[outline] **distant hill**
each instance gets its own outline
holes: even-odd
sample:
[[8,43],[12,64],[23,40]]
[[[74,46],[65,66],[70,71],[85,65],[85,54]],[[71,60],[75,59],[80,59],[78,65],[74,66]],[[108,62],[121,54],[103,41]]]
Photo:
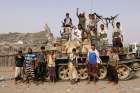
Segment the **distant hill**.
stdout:
[[26,51],[27,49],[24,48],[32,47],[35,50],[39,50],[39,47],[43,45],[46,46],[51,45],[51,44],[54,39],[54,37],[49,28],[46,24],[45,26],[45,29],[42,31],[34,33],[21,33],[15,32],[11,33],[11,32],[7,34],[0,34],[0,54],[10,54],[16,51],[18,50],[16,49],[22,48]]

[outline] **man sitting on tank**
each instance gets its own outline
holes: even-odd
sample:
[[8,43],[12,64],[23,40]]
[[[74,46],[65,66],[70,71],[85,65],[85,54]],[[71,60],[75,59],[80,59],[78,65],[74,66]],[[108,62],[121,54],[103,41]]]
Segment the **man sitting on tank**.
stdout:
[[65,17],[63,26],[66,27],[72,27],[72,20],[69,15],[69,13],[66,13],[66,19]]
[[93,14],[89,14],[89,16],[87,17],[89,17],[87,21],[86,20],[87,24],[86,22],[87,26],[87,30],[89,30],[93,28],[96,30],[97,30],[97,24],[99,21],[100,20],[96,17],[95,13]]
[[82,33],[82,41],[87,40],[85,39],[90,39],[89,36],[88,32],[84,30]]
[[69,17],[69,13],[66,13],[66,19],[65,17],[63,25],[64,29],[65,34],[66,33],[70,33],[72,26],[72,20],[70,16]]
[[74,30],[73,29],[72,36],[72,40],[75,40],[79,42],[80,43],[81,43],[82,37],[83,28],[82,27],[79,23],[78,25],[78,28]]

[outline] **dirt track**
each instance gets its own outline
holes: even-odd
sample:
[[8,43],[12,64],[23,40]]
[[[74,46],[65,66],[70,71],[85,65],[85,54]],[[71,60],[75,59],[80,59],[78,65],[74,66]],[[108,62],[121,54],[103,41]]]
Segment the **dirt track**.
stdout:
[[[71,85],[68,81],[64,82],[60,81],[54,84],[46,82],[45,83],[41,83],[37,85],[38,84],[30,83],[32,84],[28,86],[27,84],[20,83],[16,85],[14,83],[12,80],[3,82],[0,81],[0,93],[140,93],[140,72],[136,74],[138,76],[128,81],[120,81],[118,85],[110,84],[109,85],[108,81],[98,81],[96,85],[92,82],[89,84],[87,84],[87,81],[82,81],[76,85]],[[5,72],[8,74],[14,75],[10,72]],[[0,74],[5,76],[7,74],[1,73]],[[1,85],[4,84],[3,86]]]

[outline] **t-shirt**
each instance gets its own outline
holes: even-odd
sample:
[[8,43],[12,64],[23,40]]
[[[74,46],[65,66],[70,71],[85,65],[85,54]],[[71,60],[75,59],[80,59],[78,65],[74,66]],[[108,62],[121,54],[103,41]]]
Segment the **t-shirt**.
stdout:
[[28,53],[26,54],[25,55],[25,63],[27,64],[31,64],[31,65],[35,62],[36,56],[34,53]]
[[89,52],[88,60],[89,64],[96,64],[97,62],[97,57],[95,52]]
[[46,62],[46,53],[39,53],[38,56],[38,61],[44,63]]
[[24,56],[16,56],[15,58],[16,64],[15,62],[16,67],[23,67],[25,57],[24,59]]
[[55,67],[55,55],[48,55],[48,67]]
[[88,62],[91,64],[100,63],[101,61],[99,57],[99,53],[95,48],[95,50],[94,52],[91,48],[88,52],[87,57]]

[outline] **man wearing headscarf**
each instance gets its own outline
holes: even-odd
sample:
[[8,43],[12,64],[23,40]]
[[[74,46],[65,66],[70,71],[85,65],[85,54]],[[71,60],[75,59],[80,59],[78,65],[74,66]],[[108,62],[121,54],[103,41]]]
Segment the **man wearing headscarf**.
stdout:
[[79,8],[77,8],[77,13],[76,13],[79,20],[79,24],[81,25],[84,30],[85,30],[86,26],[86,20],[85,13],[84,12],[79,14],[79,12],[78,14]]

